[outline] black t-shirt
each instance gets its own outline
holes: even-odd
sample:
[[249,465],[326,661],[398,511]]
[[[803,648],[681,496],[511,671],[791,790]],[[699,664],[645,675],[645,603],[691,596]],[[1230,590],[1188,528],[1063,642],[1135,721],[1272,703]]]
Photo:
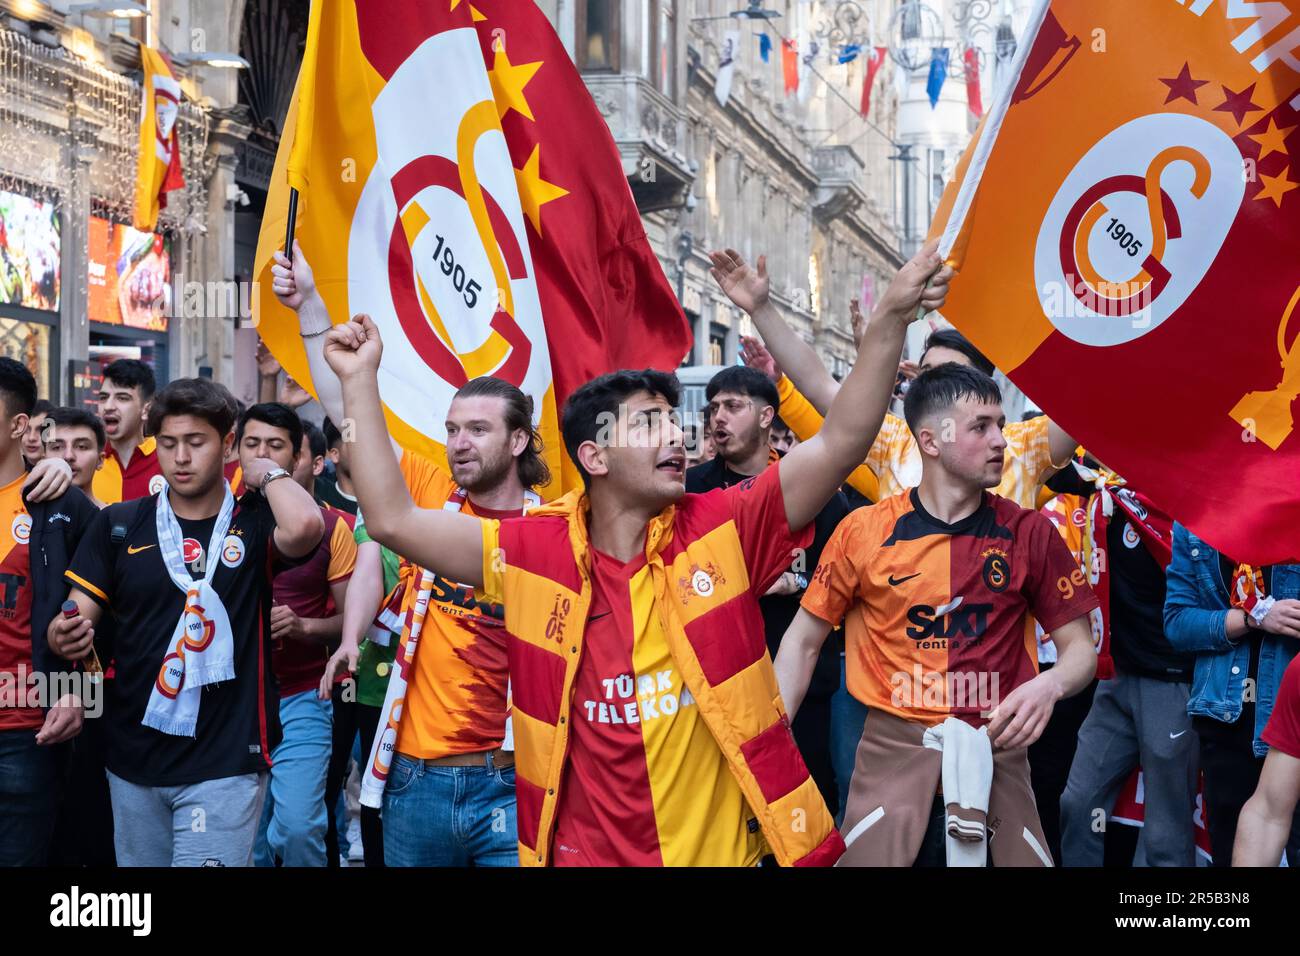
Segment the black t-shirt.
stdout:
[[[796,615],[805,589],[820,561],[822,551],[838,524],[851,510],[843,491],[838,491],[815,517],[814,539],[802,561],[793,564],[791,569],[798,577],[801,585],[798,591],[792,594],[759,597],[759,606],[764,620],[766,641],[771,655],[775,658],[782,638]],[[738,484],[750,477],[731,470],[719,456],[688,470],[686,478],[687,493],[701,493]],[[807,690],[808,697],[823,697],[833,695],[839,688],[839,655],[843,648],[842,640],[828,639],[823,646]]]
[[1117,506],[1107,526],[1107,554],[1109,559],[1111,652],[1117,666],[1123,672],[1167,681],[1190,682],[1195,655],[1177,652],[1164,634],[1163,611],[1166,593],[1166,579],[1164,571],[1149,551],[1125,513]]
[[[169,577],[158,546],[155,496],[112,505],[98,513],[74,554],[67,576],[70,583],[101,603],[113,620],[116,679],[106,683],[107,768],[124,779],[143,786],[176,786],[267,770],[271,751],[280,742],[279,700],[271,665],[269,630],[272,573],[302,562],[280,556],[273,543],[274,517],[268,504],[257,493],[247,493],[237,503],[212,582],[227,612],[233,632],[235,679],[203,688],[195,738],[165,734],[141,723],[169,643],[184,606],[185,595]],[[190,576],[199,580],[216,517],[191,521],[178,517]]]
[[318,500],[340,511],[355,516],[358,510],[358,504],[356,499],[346,495],[339,489],[336,476],[327,470],[315,479],[315,494]]

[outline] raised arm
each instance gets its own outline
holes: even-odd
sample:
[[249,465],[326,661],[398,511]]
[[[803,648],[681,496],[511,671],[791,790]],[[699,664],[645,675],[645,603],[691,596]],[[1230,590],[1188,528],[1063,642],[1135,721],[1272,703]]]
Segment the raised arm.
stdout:
[[775,660],[775,669],[780,691],[789,719],[793,722],[804,698],[824,642],[831,629],[831,624],[800,607],[781,640]]
[[325,336],[324,355],[342,387],[344,415],[354,421],[354,446],[350,453],[366,465],[352,471],[358,501],[371,537],[414,563],[466,585],[483,586],[482,528],[480,519],[448,511],[417,509],[404,481],[382,411],[377,380],[382,348],[378,330],[368,315],[359,315],[349,322],[335,326]]
[[1048,437],[1053,473],[1059,471],[1067,465],[1072,458],[1078,446],[1077,441],[1062,428],[1053,421],[1049,421]]
[[855,365],[842,384],[817,435],[793,448],[779,466],[787,516],[791,528],[804,528],[867,455],[888,410],[908,325],[915,319],[919,305],[930,311],[943,305],[953,273],[936,255],[937,241],[932,241],[900,270],[879,303],[864,334]]
[[320,543],[325,531],[320,509],[310,494],[292,478],[272,481],[264,486],[266,475],[277,466],[270,459],[254,459],[243,471],[243,481],[246,488],[260,491],[265,497],[275,518],[274,545],[280,553],[289,558],[299,558],[311,553]]
[[[294,259],[292,263],[279,251],[274,253],[274,263],[272,267],[273,290],[280,302],[298,315],[300,331],[316,396],[329,418],[340,428],[345,417],[341,384],[324,356],[325,333],[333,326],[326,305],[316,286],[310,264],[295,239],[294,246]],[[390,436],[389,440],[396,454],[400,457],[402,448]]]
[[713,266],[711,274],[734,304],[749,314],[771,353],[800,391],[820,410],[828,409],[840,387],[811,346],[790,327],[770,299],[770,283],[766,268],[766,256],[759,255],[755,268],[748,266],[736,250],[710,253]]

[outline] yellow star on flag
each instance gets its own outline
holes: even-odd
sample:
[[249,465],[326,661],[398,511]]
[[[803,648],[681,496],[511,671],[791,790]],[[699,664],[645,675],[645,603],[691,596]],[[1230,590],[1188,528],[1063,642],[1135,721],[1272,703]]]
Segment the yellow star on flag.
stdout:
[[535,120],[524,94],[524,88],[542,65],[541,61],[517,65],[511,64],[504,49],[497,49],[495,53],[494,64],[489,76],[498,111],[499,117],[503,118],[510,109],[514,108],[529,120]]
[[1279,129],[1274,118],[1270,118],[1269,127],[1265,133],[1248,137],[1261,145],[1261,151],[1258,159],[1262,160],[1274,152],[1286,153],[1285,140],[1297,127]]
[[525,214],[541,237],[540,207],[546,203],[567,195],[569,191],[544,180],[540,173],[540,145],[536,145],[523,168],[515,170],[518,189]]
[[[473,22],[481,22],[488,18],[478,10],[471,4],[470,9]],[[454,12],[463,0],[451,0],[450,11]]]
[[1283,199],[1290,191],[1300,188],[1300,183],[1290,181],[1287,175],[1289,168],[1276,176],[1261,175],[1260,179],[1266,184],[1255,196],[1256,200],[1268,198],[1273,199],[1278,207],[1282,207]]

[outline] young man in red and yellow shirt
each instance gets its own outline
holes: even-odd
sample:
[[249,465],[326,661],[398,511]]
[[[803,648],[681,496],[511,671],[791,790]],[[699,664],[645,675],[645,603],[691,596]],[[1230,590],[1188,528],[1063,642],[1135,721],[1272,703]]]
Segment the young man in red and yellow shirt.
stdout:
[[[751,863],[762,850],[757,831],[781,864],[832,864],[843,846],[790,733],[764,639],[757,601],[810,537],[807,525],[865,454],[887,403],[906,327],[918,308],[942,305],[950,277],[930,246],[907,265],[883,298],[858,359],[820,433],[755,480],[704,495],[685,495],[682,432],[670,416],[678,389],[673,376],[652,370],[615,372],[592,380],[569,396],[562,418],[565,444],[587,487],[518,519],[499,522],[414,506],[387,443],[377,381],[382,348],[376,326],[364,315],[327,333],[324,356],[342,383],[347,415],[356,422],[354,452],[370,466],[353,473],[359,499],[375,539],[448,577],[483,589],[486,599],[505,604],[517,758],[519,861],[531,865],[553,864],[575,847],[586,864],[665,862],[730,865]],[[730,251],[713,255],[714,269],[729,285],[766,288],[767,279]],[[617,802],[635,776],[637,805],[625,811]],[[659,717],[646,721],[642,691]],[[705,833],[697,817],[719,813]],[[626,723],[617,731],[610,703]]]
[[144,436],[145,416],[156,387],[154,372],[145,362],[132,359],[120,359],[105,367],[99,394],[99,412],[108,440],[104,464],[95,473],[92,484],[93,496],[105,505],[148,496],[159,492],[163,480],[157,456],[155,438]]

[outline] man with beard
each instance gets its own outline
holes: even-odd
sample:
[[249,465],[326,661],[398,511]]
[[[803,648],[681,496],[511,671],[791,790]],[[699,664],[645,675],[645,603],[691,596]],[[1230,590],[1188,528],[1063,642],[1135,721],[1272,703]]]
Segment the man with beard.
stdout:
[[[763,472],[780,458],[770,444],[779,403],[775,385],[761,372],[745,366],[732,366],[714,375],[706,388],[711,434],[717,451],[716,458],[687,470],[686,492],[700,493],[735,485]],[[824,799],[834,813],[840,799],[830,752],[831,699],[838,687],[839,654],[834,642],[827,642],[818,660],[802,710],[791,726],[797,744]],[[842,492],[837,492],[816,516],[812,547],[796,554],[790,566],[759,601],[768,648],[775,658],[781,641],[799,608],[799,602],[827,541],[850,507]]]
[[[476,599],[473,587],[435,574],[414,664],[401,709],[381,716],[380,730],[396,724],[395,753],[387,776],[382,809],[385,866],[513,866],[517,862],[514,753],[506,748],[507,666],[502,606]],[[418,507],[500,520],[521,516],[526,505],[541,503],[533,488],[548,484],[551,476],[540,454],[542,441],[533,424],[533,401],[516,387],[500,379],[481,377],[466,383],[454,396],[445,418],[450,475],[426,459],[392,444],[406,488]],[[340,383],[323,358],[324,335],[331,325],[305,257],[296,245],[293,266],[280,254],[273,269],[275,291],[284,304],[297,311],[318,398],[333,421],[345,422]],[[404,559],[398,587],[384,602],[394,621],[409,622],[422,569]],[[403,643],[410,638],[408,623],[399,626]],[[352,454],[344,440],[345,460]]]

